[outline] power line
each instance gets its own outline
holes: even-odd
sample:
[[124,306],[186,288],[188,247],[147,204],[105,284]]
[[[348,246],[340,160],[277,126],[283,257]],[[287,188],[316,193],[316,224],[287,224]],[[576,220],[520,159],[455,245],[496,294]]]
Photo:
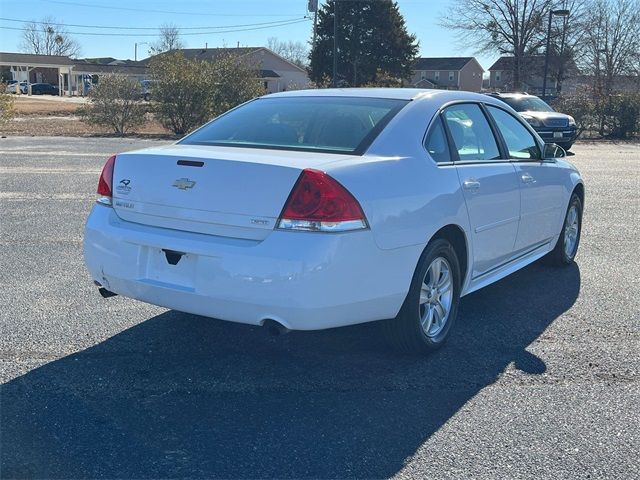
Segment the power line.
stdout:
[[[78,24],[62,23],[51,21],[38,21],[7,18],[0,17],[0,20],[5,21],[27,24],[28,23],[33,23],[41,25],[51,25],[63,27],[89,28],[100,29],[131,30],[151,30],[158,31],[161,27],[130,27],[116,26],[94,25]],[[200,30],[215,29],[236,28],[279,24],[297,20],[302,20],[308,17],[294,17],[292,18],[275,21],[264,22],[245,24],[214,26],[190,27],[174,27],[180,30]]]
[[[273,28],[297,24],[310,21],[306,18],[303,19],[265,26],[255,27],[236,29],[220,30],[204,32],[190,32],[182,33],[179,35],[184,36],[211,35],[229,33],[249,31]],[[115,33],[78,32],[70,31],[67,34],[78,35],[111,37],[157,37],[157,34]],[[0,30],[29,31],[27,28],[14,27],[0,26]]]
[[158,13],[176,15],[207,16],[245,17],[283,17],[290,16],[293,14],[223,14],[200,12],[173,11],[150,9],[126,7],[118,7],[114,6],[90,4],[77,2],[73,2],[58,0],[49,0],[48,3],[51,3],[65,5],[112,10],[131,11],[149,13]]

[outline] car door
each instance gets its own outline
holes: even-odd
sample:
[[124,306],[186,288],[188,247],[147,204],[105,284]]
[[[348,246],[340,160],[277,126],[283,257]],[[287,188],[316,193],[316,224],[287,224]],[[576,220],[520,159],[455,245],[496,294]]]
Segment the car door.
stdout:
[[492,117],[503,140],[507,152],[515,168],[520,190],[520,222],[514,250],[515,254],[522,253],[550,242],[555,235],[559,217],[562,213],[563,187],[560,177],[561,173],[557,167],[555,161],[543,161],[538,143],[533,135],[520,119],[503,109],[495,106],[487,105],[487,109]]
[[517,179],[514,166],[506,159],[502,158],[498,143],[488,119],[478,103],[458,103],[445,108],[442,113],[453,148],[454,160],[465,199],[471,227],[473,257],[472,266],[472,277],[476,278],[508,261],[512,255],[517,232],[520,209],[520,199]]

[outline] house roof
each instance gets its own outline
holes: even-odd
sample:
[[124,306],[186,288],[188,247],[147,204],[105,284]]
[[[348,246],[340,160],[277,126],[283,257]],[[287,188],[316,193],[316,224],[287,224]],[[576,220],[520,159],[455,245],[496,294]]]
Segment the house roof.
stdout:
[[421,79],[413,84],[415,85],[413,86],[424,88],[424,85],[434,87],[438,86],[438,82],[432,79],[428,79],[424,78],[426,79]]
[[414,70],[461,70],[466,64],[474,59],[474,57],[422,57],[416,59],[414,65]]
[[[496,70],[509,70],[513,69],[513,63],[514,57],[510,56],[501,56],[489,69],[489,71]],[[538,67],[543,65],[544,61],[544,55],[532,55],[524,58],[525,64],[530,67]]]
[[160,55],[167,55],[165,54],[180,52],[188,59],[196,59],[209,61],[213,61],[221,55],[236,55],[241,57],[255,53],[259,51],[265,52],[278,58],[300,71],[306,73],[305,69],[295,64],[265,47],[234,47],[232,48],[209,48],[187,49],[179,49],[168,52],[164,52],[160,54],[144,59],[137,63],[147,65],[154,58]]
[[95,58],[86,58],[82,59],[82,61],[90,63],[107,65],[109,64],[118,63],[122,63],[124,62],[113,57],[97,57]]
[[83,61],[76,61],[74,64],[74,73],[83,74],[81,73],[94,74],[99,74],[118,73],[134,75],[143,75],[149,73],[149,68],[144,65],[111,65],[99,64]]
[[263,78],[280,78],[280,75],[275,72],[276,71],[270,70],[260,70],[260,77]]
[[26,65],[35,67],[40,66],[72,66],[74,62],[67,56],[44,55],[28,54],[22,53],[0,52],[0,64],[9,65]]
[[234,48],[210,48],[180,49],[161,53],[157,55],[149,57],[140,61],[139,63],[148,64],[150,60],[155,57],[178,52],[182,53],[186,59],[194,59],[212,61],[223,55],[231,54],[236,55],[243,56],[258,50],[263,47],[238,47]]
[[[544,55],[529,55],[522,58],[523,66],[528,69],[541,69],[544,67],[545,57]],[[498,59],[488,70],[513,70],[513,65],[514,57],[510,56],[503,56]]]
[[[530,55],[523,58],[521,68],[529,72],[538,73],[544,71],[545,55]],[[513,63],[514,57],[510,56],[502,56],[489,69],[489,71],[509,71],[513,70]],[[579,74],[579,69],[573,60],[569,60],[565,65],[565,70],[567,74],[575,75]],[[554,61],[554,57],[550,57],[551,65]]]

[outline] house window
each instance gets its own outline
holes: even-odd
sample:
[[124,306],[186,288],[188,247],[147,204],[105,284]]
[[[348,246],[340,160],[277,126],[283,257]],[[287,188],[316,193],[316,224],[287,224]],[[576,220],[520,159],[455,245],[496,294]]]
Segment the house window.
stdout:
[[501,71],[496,71],[495,77],[497,82],[500,82],[501,80]]
[[439,80],[439,76],[440,72],[439,71],[435,71],[435,72],[434,76],[435,80]]
[[449,81],[453,81],[454,79],[454,73],[455,72],[451,71],[449,73]]
[[422,71],[420,74],[420,76],[421,80],[425,80],[426,78],[426,72]]

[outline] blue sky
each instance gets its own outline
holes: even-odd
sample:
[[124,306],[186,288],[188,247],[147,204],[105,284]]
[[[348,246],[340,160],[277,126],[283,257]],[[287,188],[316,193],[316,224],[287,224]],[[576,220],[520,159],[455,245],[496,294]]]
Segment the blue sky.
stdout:
[[[78,25],[66,27],[71,32],[129,33],[133,36],[107,36],[73,35],[82,44],[82,56],[89,57],[110,56],[124,59],[134,57],[134,43],[152,42],[157,31],[153,30],[166,21],[187,29],[197,27],[208,27],[210,32],[205,35],[184,35],[183,39],[189,48],[222,46],[254,46],[265,45],[269,37],[276,37],[281,40],[307,41],[311,38],[312,25],[310,21],[265,28],[264,23],[302,19],[306,13],[307,0],[138,0],[132,1],[108,0],[0,0],[0,27],[20,28],[22,24],[13,20],[39,20],[49,15],[61,23]],[[474,55],[473,50],[464,48],[459,41],[458,34],[438,26],[439,19],[446,11],[450,0],[399,0],[399,5],[407,23],[408,30],[416,34],[420,42],[421,56],[457,56]],[[0,51],[19,51],[21,31],[0,28]],[[131,27],[144,27],[150,30],[125,30],[86,28],[79,25]],[[498,56],[475,55],[486,70]],[[138,57],[144,59],[148,47],[139,44]],[[223,33],[218,33],[218,27],[227,27]],[[241,29],[248,30],[232,32]]]

